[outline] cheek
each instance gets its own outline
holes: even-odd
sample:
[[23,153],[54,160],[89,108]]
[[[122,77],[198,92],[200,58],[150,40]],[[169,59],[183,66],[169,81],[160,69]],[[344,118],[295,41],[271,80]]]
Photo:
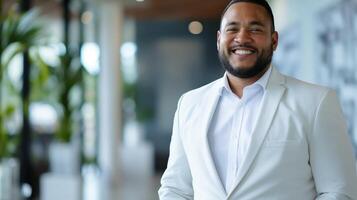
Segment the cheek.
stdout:
[[228,49],[231,43],[231,40],[228,38],[224,37],[223,39],[223,36],[220,40],[219,44],[220,50],[224,51],[228,51]]
[[217,44],[217,48],[219,52],[225,52],[226,50],[226,45],[224,41],[222,40],[220,40]]
[[220,43],[225,45],[229,45],[229,43],[233,42],[234,38],[232,35],[224,34],[222,35],[221,35],[220,39]]
[[254,43],[258,46],[262,47],[271,46],[273,41],[272,42],[272,38],[267,35],[266,35],[260,34],[262,35],[255,35],[251,37],[252,39],[252,43]]
[[273,42],[270,40],[262,39],[264,40],[256,40],[256,43],[258,47],[262,50],[271,49],[273,48]]

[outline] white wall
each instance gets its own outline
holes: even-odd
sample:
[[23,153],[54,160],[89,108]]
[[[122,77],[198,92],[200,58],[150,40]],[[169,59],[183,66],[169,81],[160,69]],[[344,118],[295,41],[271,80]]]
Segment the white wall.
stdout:
[[270,1],[275,17],[277,29],[280,35],[278,48],[274,55],[274,64],[284,73],[303,80],[324,85],[332,88],[336,90],[340,99],[345,115],[348,120],[349,132],[356,147],[357,141],[357,97],[355,94],[357,90],[357,11],[357,1],[353,0],[322,0],[318,1],[304,0],[272,0]]

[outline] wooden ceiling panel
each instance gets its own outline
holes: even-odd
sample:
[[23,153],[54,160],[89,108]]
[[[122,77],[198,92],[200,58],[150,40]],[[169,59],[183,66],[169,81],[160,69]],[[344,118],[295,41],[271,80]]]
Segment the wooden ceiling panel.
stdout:
[[[135,0],[123,0],[124,4],[124,10],[125,16],[139,20],[146,20],[161,19],[168,20],[179,19],[190,20],[213,19],[219,19],[224,7],[228,4],[229,0],[144,0],[144,2],[138,2]],[[38,6],[43,14],[47,14],[47,17],[52,17],[57,18],[62,16],[62,0],[31,0],[33,6]],[[8,9],[12,5],[16,5],[16,0],[5,0],[5,5],[2,9]],[[74,2],[79,0],[71,0]]]
[[[132,6],[125,8],[125,14],[126,16],[141,20],[146,19],[219,19],[222,11],[229,1],[229,0],[173,0],[146,0],[147,2],[143,2],[143,6]],[[138,1],[137,4],[141,4]]]

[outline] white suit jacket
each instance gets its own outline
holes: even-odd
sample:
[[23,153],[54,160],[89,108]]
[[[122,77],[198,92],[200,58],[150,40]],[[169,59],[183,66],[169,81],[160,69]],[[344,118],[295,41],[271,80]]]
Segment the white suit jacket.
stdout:
[[357,199],[357,178],[353,150],[348,137],[345,122],[335,93],[327,88],[306,83],[283,75],[273,68],[262,102],[262,110],[252,134],[251,142],[245,159],[240,167],[235,185],[231,191],[225,191],[218,175],[213,161],[208,143],[207,132],[220,95],[220,79],[198,89],[188,92],[180,98],[174,120],[174,124],[170,147],[170,154],[167,168],[162,177],[159,195],[161,200],[175,200],[184,199],[207,200],[291,200],[337,199],[335,194]]

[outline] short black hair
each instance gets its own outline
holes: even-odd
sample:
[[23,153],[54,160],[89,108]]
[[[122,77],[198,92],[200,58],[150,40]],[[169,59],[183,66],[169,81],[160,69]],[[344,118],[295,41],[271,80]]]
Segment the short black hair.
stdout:
[[245,2],[257,4],[263,7],[264,7],[271,19],[272,25],[272,29],[273,33],[275,31],[275,27],[274,16],[272,10],[270,6],[267,2],[266,0],[231,0],[224,10],[222,14],[221,19],[222,20],[224,16],[227,11],[233,4],[241,2]]

